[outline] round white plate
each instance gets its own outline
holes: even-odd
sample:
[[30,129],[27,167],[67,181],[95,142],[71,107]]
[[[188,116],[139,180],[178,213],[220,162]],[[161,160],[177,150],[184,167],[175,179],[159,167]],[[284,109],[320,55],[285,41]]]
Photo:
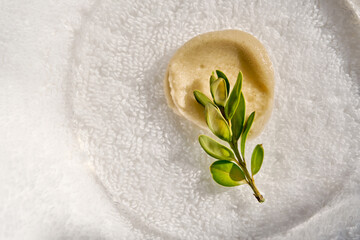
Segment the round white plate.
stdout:
[[[134,238],[151,239],[235,239],[292,238],[305,239],[356,238],[360,235],[359,134],[359,102],[360,30],[356,7],[345,1],[173,1],[101,1],[85,14],[75,40],[72,76],[69,80],[70,110],[74,112],[73,129],[79,140],[79,145],[92,167],[95,175],[115,204],[119,212],[134,229]],[[214,160],[204,153],[197,141],[198,135],[204,132],[184,119],[174,114],[166,103],[163,88],[163,79],[167,64],[174,52],[185,42],[198,34],[221,29],[239,29],[253,34],[265,45],[271,57],[276,75],[275,104],[272,116],[262,135],[248,144],[247,152],[248,160],[252,149],[258,143],[262,143],[265,150],[265,159],[261,170],[255,178],[258,187],[267,200],[263,205],[257,202],[248,186],[225,188],[218,185],[210,178],[209,166]]]

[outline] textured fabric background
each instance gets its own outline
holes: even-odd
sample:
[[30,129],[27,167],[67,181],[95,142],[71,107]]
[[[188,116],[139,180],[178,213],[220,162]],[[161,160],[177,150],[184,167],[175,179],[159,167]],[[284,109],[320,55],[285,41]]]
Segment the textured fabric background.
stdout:
[[[325,1],[203,1],[63,1],[59,3],[44,1],[0,1],[0,239],[360,239],[360,140],[359,136],[360,122],[359,100],[360,48],[359,2],[354,0]],[[223,188],[212,181],[208,168],[213,160],[202,151],[196,137],[204,132],[173,113],[166,104],[163,88],[163,79],[167,64],[175,50],[192,37],[205,32],[230,28],[246,31],[254,35],[265,45],[273,62],[276,76],[275,103],[272,118],[261,136],[249,143],[247,153],[258,143],[263,143],[265,154],[263,166],[256,178],[257,186],[267,199],[263,205],[256,202],[249,187]]]

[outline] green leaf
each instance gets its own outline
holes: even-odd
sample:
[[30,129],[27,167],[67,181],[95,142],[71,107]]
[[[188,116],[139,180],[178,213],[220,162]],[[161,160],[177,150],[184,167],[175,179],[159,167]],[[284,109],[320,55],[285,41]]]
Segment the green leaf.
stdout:
[[205,107],[207,103],[212,103],[212,102],[206,95],[201,92],[197,90],[196,89],[193,93],[196,100],[196,101]]
[[226,103],[225,108],[225,115],[228,120],[230,120],[233,116],[234,115],[240,101],[241,92],[243,77],[241,70],[238,75],[237,80]]
[[212,72],[212,75],[210,77],[210,87],[212,83],[216,80],[217,80],[217,79],[214,74],[214,72]]
[[228,93],[226,87],[226,83],[224,79],[223,78],[219,78],[212,83],[210,87],[211,93],[215,103],[219,106],[224,106],[226,102]]
[[233,153],[230,149],[226,147],[209,137],[205,135],[201,135],[200,134],[199,139],[200,144],[206,153],[215,158],[223,160],[230,160],[230,161],[235,159],[235,157]]
[[240,168],[234,163],[230,161],[226,160],[221,160],[214,162],[210,167],[210,171],[214,180],[219,184],[223,186],[230,187],[237,186],[245,183],[245,178],[244,174]]
[[245,144],[247,136],[250,130],[250,129],[255,117],[255,112],[252,112],[248,118],[246,123],[244,127],[243,133],[241,137],[241,151],[243,157],[245,153]]
[[240,96],[240,101],[237,108],[235,113],[231,120],[231,125],[233,136],[233,140],[237,141],[239,139],[242,132],[245,120],[245,113],[246,107],[245,100],[242,92]]
[[251,168],[252,176],[254,176],[260,169],[263,161],[264,155],[264,150],[261,144],[258,144],[254,149],[252,154],[251,163]]
[[225,141],[230,142],[232,138],[232,135],[231,130],[228,124],[217,107],[213,104],[211,103],[207,103],[205,107],[205,109],[206,121],[209,128],[216,136]]
[[228,92],[230,92],[230,84],[228,79],[224,73],[219,70],[216,70],[216,71],[218,78],[222,78],[226,81],[227,91]]

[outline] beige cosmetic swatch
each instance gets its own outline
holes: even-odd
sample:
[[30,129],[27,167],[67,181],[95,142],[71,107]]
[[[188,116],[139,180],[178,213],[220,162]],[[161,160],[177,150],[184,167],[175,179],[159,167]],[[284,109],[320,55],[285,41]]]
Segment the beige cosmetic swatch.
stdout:
[[209,32],[195,37],[184,44],[175,54],[169,63],[165,78],[165,91],[168,104],[175,112],[203,128],[207,128],[205,120],[204,109],[194,98],[193,91],[198,90],[204,93],[211,99],[209,80],[211,73],[216,70],[220,70],[226,74],[230,82],[231,88],[234,86],[239,71],[243,72],[243,83],[242,88],[246,103],[246,116],[250,115],[251,112],[256,111],[255,119],[248,138],[252,138],[260,134],[271,115],[273,105],[274,93],[274,76],[272,64],[268,55],[263,45],[253,36],[245,32],[237,30],[222,30],[224,31]]

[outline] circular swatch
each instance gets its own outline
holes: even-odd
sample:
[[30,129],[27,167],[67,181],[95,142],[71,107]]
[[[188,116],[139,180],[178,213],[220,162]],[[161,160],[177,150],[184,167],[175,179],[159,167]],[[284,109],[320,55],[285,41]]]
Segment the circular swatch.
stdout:
[[227,76],[232,87],[240,70],[243,74],[243,91],[246,102],[246,115],[256,110],[256,117],[252,128],[249,134],[249,138],[254,137],[260,134],[271,115],[274,95],[274,77],[272,64],[263,45],[253,36],[242,31],[236,30],[225,30],[202,34],[192,39],[183,45],[175,54],[169,63],[165,79],[165,90],[169,105],[176,112],[201,127],[207,128],[204,115],[204,108],[195,101],[193,94],[193,90],[199,90],[211,98],[209,83],[209,78],[212,72],[217,69],[223,71]]

